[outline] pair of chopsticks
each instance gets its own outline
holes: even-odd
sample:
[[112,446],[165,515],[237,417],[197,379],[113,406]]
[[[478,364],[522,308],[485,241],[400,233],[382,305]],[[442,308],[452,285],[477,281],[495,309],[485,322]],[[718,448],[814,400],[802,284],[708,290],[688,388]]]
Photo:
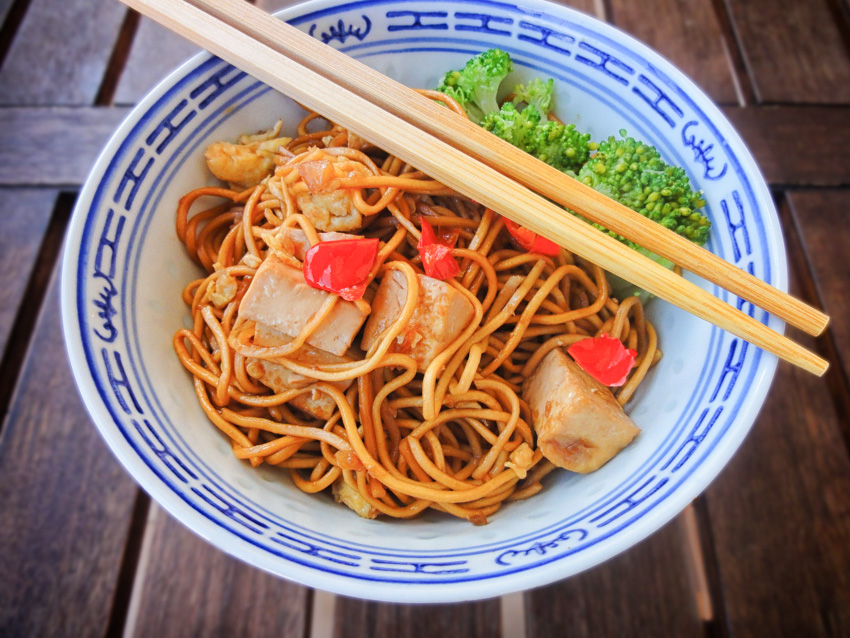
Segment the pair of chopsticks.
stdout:
[[607,270],[701,318],[811,373],[822,375],[829,366],[825,360],[543,198],[550,198],[743,298],[813,335],[821,334],[830,319],[826,315],[762,281],[527,154],[428,99],[241,0],[122,0],[124,3],[322,115],[393,154],[445,184]]

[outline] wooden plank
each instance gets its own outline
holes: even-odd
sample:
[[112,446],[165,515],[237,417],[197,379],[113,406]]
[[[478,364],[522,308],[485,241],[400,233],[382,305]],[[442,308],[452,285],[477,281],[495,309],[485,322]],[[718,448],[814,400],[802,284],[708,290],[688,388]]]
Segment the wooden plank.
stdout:
[[637,2],[630,0],[610,0],[611,13],[608,17],[615,25],[635,36],[670,60],[692,79],[716,102],[736,105],[739,101],[734,82],[732,68],[725,46],[721,28],[711,0],[656,0]]
[[[177,66],[199,51],[198,47],[192,44],[149,19],[143,17],[140,21],[124,71],[121,76],[114,99],[114,104],[135,104],[152,88]],[[297,3],[297,0],[258,0],[254,3],[264,10],[272,13]],[[594,0],[572,0],[562,3],[592,14],[594,10]]]
[[0,185],[77,186],[83,182],[104,145],[130,109],[115,107],[11,107],[0,109]]
[[0,271],[7,274],[4,284],[0,289],[0,355],[5,352],[8,339],[30,278],[41,243],[55,204],[57,193],[52,190],[7,189],[0,200],[0,234],[4,248],[0,253]]
[[[733,459],[706,492],[705,499],[726,613],[726,622],[730,635],[808,637],[850,635],[850,472],[850,458],[842,437],[841,422],[828,387],[828,379],[820,379],[780,362],[778,373],[758,420]],[[808,250],[847,250],[838,234],[820,244],[808,243]],[[790,336],[811,349],[813,340],[792,329]],[[799,261],[795,235],[789,232],[789,245],[794,263]],[[792,292],[799,291],[792,276]]]
[[469,603],[443,605],[414,605],[377,603],[339,597],[336,602],[336,609],[334,638],[361,638],[366,635],[372,638],[396,638],[402,636],[406,638],[468,638],[472,636],[498,636],[500,622],[499,599],[493,599]]
[[[146,17],[141,17],[126,64],[119,80],[114,100],[114,104],[135,104],[150,90],[173,70],[201,49],[183,38],[173,33]],[[273,12],[297,3],[297,0],[257,0],[254,4],[269,12]]]
[[[102,147],[129,111],[129,107],[90,107],[74,108],[60,107],[18,108],[0,108],[0,185],[78,185],[82,183]],[[846,185],[850,179],[850,114],[842,108],[813,107],[730,107],[723,110],[750,148],[767,180],[773,184],[831,186]]]
[[723,110],[752,152],[762,172],[769,183],[798,186],[837,186],[850,184],[850,110],[843,108],[815,107],[766,107],[725,108]]
[[603,4],[601,0],[555,0],[557,4],[561,4],[578,10],[589,15],[603,19],[605,17],[601,15]]
[[151,506],[124,636],[260,636],[265,635],[304,636],[308,613],[308,589],[278,578],[239,561],[213,547],[189,531],[158,506]]
[[814,275],[819,296],[824,308],[833,317],[829,329],[835,341],[839,356],[843,364],[846,378],[850,377],[850,323],[846,319],[850,310],[850,301],[847,295],[847,287],[850,282],[850,262],[847,258],[847,249],[850,244],[850,227],[848,223],[848,205],[850,190],[820,190],[791,192],[788,197],[797,226],[801,232],[810,266]]
[[57,267],[0,440],[0,585],[0,636],[100,636],[106,630],[137,488],[107,449],[81,403],[66,358],[59,316],[59,287]]
[[112,0],[32,0],[0,71],[0,105],[86,105],[94,103],[126,10],[121,4]]
[[149,91],[173,70],[201,49],[183,38],[173,33],[146,17],[141,17],[126,64],[119,80],[113,102],[117,104],[135,104]]
[[842,31],[847,26],[840,23],[840,10],[833,11],[829,0],[726,0],[736,35],[759,102],[850,104],[850,55]]
[[645,541],[603,564],[583,573],[555,584],[528,592],[526,608],[527,634],[529,638],[547,638],[551,636],[588,637],[605,636],[697,636],[702,634],[702,622],[698,614],[697,600],[690,576],[688,540],[685,535],[683,520],[677,518]]
[[800,636],[833,636],[850,634],[850,521],[847,514],[850,497],[850,464],[825,382],[780,363],[780,371],[759,420],[735,458],[707,492],[707,503],[731,635]]

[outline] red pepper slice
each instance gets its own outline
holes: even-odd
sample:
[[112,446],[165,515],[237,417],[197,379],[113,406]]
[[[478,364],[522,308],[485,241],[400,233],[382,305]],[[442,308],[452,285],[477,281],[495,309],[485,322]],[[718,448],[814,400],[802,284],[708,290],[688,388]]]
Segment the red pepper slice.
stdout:
[[568,348],[568,352],[578,364],[594,378],[604,385],[613,387],[621,386],[626,382],[629,373],[635,364],[636,351],[632,349],[626,349],[620,340],[603,333],[600,337],[585,339],[577,342]]
[[303,274],[308,284],[315,288],[335,293],[347,301],[355,301],[362,297],[369,282],[369,275],[375,263],[379,247],[379,239],[357,239],[320,242],[309,249],[306,254],[303,266]]
[[560,248],[557,244],[518,224],[507,218],[503,217],[505,226],[510,234],[519,245],[529,252],[550,256],[555,256],[559,254]]
[[434,230],[430,223],[421,216],[421,236],[418,246],[420,257],[427,276],[442,280],[447,280],[458,274],[460,270],[459,266],[451,254],[453,242],[438,241]]

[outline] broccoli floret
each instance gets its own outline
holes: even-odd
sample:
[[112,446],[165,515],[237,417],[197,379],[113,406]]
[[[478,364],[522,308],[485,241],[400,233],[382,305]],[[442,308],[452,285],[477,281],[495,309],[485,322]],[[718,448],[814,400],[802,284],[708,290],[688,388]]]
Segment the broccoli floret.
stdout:
[[590,143],[590,135],[581,132],[572,124],[564,124],[550,120],[546,120],[539,125],[535,131],[528,152],[544,162],[558,169],[574,176],[588,160],[590,152],[596,145]]
[[[627,136],[625,130],[621,130],[619,139],[612,136],[600,144],[596,152],[578,173],[578,179],[585,184],[621,203],[699,245],[703,245],[707,240],[710,227],[710,220],[698,210],[706,204],[700,191],[694,191],[683,168],[669,165],[662,160],[656,148]],[[672,268],[674,264],[597,224],[593,225],[598,228],[667,267]],[[626,291],[630,294],[635,294],[636,288],[632,285],[612,277],[615,296],[623,298]]]
[[449,95],[463,106],[471,120],[479,124],[488,113],[498,112],[497,93],[501,83],[512,70],[512,61],[507,53],[498,49],[491,49],[470,59],[461,70],[451,71],[445,74],[437,90]]
[[552,108],[552,103],[554,87],[554,82],[551,78],[544,82],[540,78],[536,78],[525,85],[516,85],[514,89],[514,97],[513,101],[515,105],[523,102],[527,104],[536,106],[544,115],[548,115]]
[[574,175],[588,159],[591,147],[589,134],[580,133],[572,124],[566,125],[546,119],[545,115],[536,104],[530,103],[520,112],[513,103],[508,102],[504,104],[499,112],[488,114],[481,123],[482,127],[515,146],[556,168]]
[[480,123],[482,127],[522,150],[526,150],[530,143],[530,138],[533,137],[543,118],[541,111],[533,106],[529,106],[521,111],[517,109],[513,103],[507,101],[498,112],[489,113]]
[[[700,191],[694,192],[683,168],[666,164],[655,147],[626,136],[626,131],[620,130],[621,140],[612,136],[600,144],[596,152],[578,172],[578,179],[589,186],[700,245],[706,243],[710,226],[709,219],[697,210],[706,205]],[[613,233],[609,233],[635,248],[634,244]]]
[[[621,140],[612,136],[598,145],[590,142],[590,135],[581,132],[572,124],[564,124],[547,119],[552,106],[554,81],[535,79],[525,85],[516,85],[513,100],[499,108],[496,98],[500,84],[513,68],[508,53],[493,48],[469,60],[463,69],[446,73],[438,90],[452,97],[464,107],[472,120],[504,140],[666,227],[699,245],[707,241],[710,225],[708,218],[698,211],[706,204],[700,191],[694,191],[683,168],[665,164],[655,147],[627,137],[625,130],[620,130]],[[673,268],[674,264],[597,224],[592,225],[668,268]],[[645,298],[649,294],[612,275],[615,296],[621,299],[635,293]]]

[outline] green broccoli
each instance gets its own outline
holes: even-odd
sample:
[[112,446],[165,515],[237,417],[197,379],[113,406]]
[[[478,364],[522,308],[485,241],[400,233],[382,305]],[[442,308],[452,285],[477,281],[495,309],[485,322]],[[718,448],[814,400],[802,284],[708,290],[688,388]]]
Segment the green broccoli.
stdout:
[[479,124],[488,113],[499,111],[497,92],[502,82],[512,69],[512,61],[506,52],[496,49],[491,49],[471,58],[461,70],[451,71],[445,74],[437,90],[449,95],[463,106],[471,120]]
[[[692,191],[689,179],[683,168],[669,165],[662,160],[656,148],[626,136],[626,131],[620,130],[622,140],[612,136],[600,144],[595,154],[584,165],[578,173],[578,180],[589,186],[700,245],[706,243],[710,226],[709,219],[697,211],[705,205],[701,192]],[[631,246],[637,246],[615,234],[609,233]]]
[[[621,139],[612,136],[600,144],[596,152],[578,172],[577,178],[585,184],[604,194],[699,245],[703,245],[707,240],[710,227],[710,220],[698,210],[706,204],[700,191],[694,191],[683,168],[669,165],[662,160],[656,148],[627,136],[625,130],[620,130]],[[593,225],[666,267],[672,268],[674,264],[597,224]],[[634,286],[612,276],[615,296],[622,298],[628,294],[638,294]]]
[[536,106],[544,115],[548,115],[552,107],[552,103],[554,87],[554,80],[550,78],[545,82],[538,78],[536,78],[526,85],[516,85],[514,89],[514,97],[513,101],[515,105],[523,102],[527,104]]
[[515,146],[525,150],[539,125],[543,119],[543,115],[540,110],[533,106],[529,106],[521,111],[517,109],[513,103],[507,101],[500,110],[488,114],[480,123],[482,127]]
[[562,171],[574,176],[588,159],[591,150],[595,148],[594,144],[590,143],[590,135],[577,130],[574,124],[564,124],[550,120],[546,120],[536,129],[528,152],[542,161]]
[[560,170],[574,175],[588,159],[593,146],[590,142],[590,136],[577,130],[573,124],[566,125],[546,119],[545,114],[533,101],[520,111],[513,103],[508,102],[503,105],[501,111],[487,115],[481,123],[482,127],[544,162]]
[[[620,130],[621,140],[612,136],[598,145],[590,142],[590,135],[581,132],[572,124],[564,124],[547,119],[552,106],[554,81],[537,79],[514,88],[514,100],[499,107],[496,98],[501,83],[512,69],[512,63],[507,52],[491,49],[469,60],[463,69],[446,73],[438,90],[454,98],[464,107],[472,120],[504,140],[666,227],[699,245],[707,241],[710,225],[709,219],[698,210],[706,204],[700,191],[694,191],[683,168],[666,164],[654,147],[627,137],[625,130]],[[645,298],[649,294],[614,276],[610,276],[616,297],[621,299],[633,293]],[[598,224],[593,225],[668,268],[673,268],[673,264]]]

